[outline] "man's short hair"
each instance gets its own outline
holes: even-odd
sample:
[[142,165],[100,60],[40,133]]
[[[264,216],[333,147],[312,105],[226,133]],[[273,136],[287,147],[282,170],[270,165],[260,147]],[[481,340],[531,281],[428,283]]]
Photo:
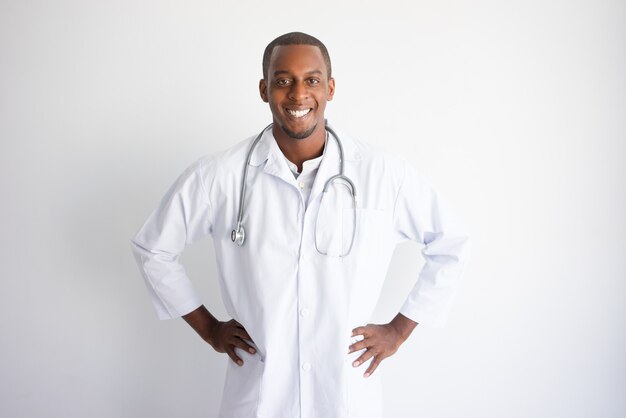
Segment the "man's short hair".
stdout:
[[320,40],[310,35],[300,32],[291,32],[286,34],[285,34],[278,37],[269,43],[265,49],[263,56],[262,66],[263,72],[263,77],[267,80],[270,60],[273,51],[276,46],[297,45],[310,45],[318,47],[322,54],[327,70],[327,74],[329,79],[331,78],[332,72],[330,56],[326,47]]

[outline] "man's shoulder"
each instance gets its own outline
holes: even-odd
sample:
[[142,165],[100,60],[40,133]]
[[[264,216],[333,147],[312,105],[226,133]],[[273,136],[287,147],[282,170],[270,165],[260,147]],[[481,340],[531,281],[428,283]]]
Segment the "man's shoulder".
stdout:
[[344,148],[347,148],[346,157],[347,161],[355,161],[367,165],[382,166],[387,167],[394,172],[401,173],[405,170],[407,163],[406,159],[397,153],[390,152],[377,143],[363,140],[342,131],[337,130],[337,134],[344,144]]
[[187,170],[192,170],[206,174],[215,174],[218,172],[241,171],[243,168],[244,161],[252,140],[256,136],[251,136],[236,143],[225,149],[203,155],[191,164]]

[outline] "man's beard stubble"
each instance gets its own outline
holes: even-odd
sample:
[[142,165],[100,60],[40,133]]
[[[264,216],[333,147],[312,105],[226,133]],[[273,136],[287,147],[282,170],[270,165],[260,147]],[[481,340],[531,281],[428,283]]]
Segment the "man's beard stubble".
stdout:
[[290,130],[281,125],[281,130],[287,134],[290,138],[297,139],[299,140],[308,138],[315,130],[317,127],[317,122],[313,127],[303,132],[298,133]]

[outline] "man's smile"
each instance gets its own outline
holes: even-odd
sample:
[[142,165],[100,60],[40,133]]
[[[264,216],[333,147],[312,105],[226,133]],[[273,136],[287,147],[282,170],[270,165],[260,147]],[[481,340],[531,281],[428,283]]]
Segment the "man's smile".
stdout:
[[301,118],[305,116],[312,110],[311,108],[299,110],[294,110],[285,108],[286,112],[290,115],[296,118]]

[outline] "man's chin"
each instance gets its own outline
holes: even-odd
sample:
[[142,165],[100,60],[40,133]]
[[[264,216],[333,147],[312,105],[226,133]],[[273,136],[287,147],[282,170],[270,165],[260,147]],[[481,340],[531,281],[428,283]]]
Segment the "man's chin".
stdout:
[[302,131],[293,131],[289,129],[284,126],[281,126],[281,128],[286,135],[293,139],[301,140],[310,137],[317,127],[317,124],[316,124],[309,129]]

